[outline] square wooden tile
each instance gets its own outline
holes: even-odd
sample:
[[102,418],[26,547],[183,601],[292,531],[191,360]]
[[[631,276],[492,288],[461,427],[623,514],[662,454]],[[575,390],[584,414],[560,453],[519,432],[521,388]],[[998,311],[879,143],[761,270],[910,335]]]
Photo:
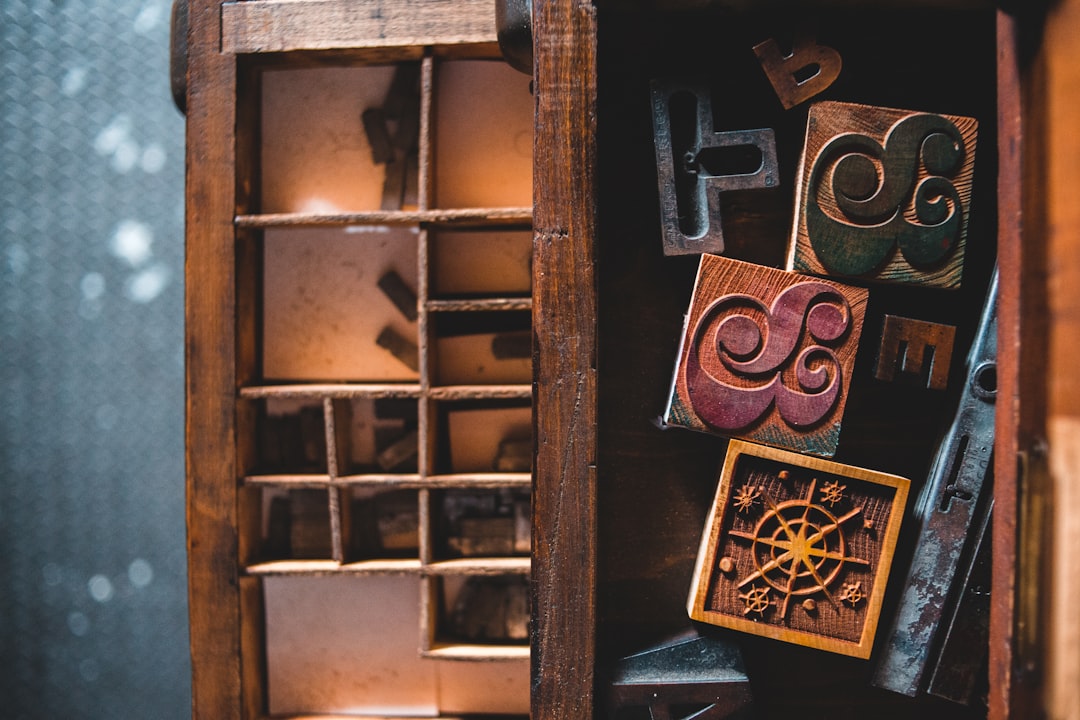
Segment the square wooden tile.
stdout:
[[669,424],[826,456],[835,452],[868,297],[867,290],[705,253],[701,260],[684,330],[669,405],[663,419]]
[[734,440],[730,442],[717,493],[703,533],[688,602],[688,613],[695,620],[770,638],[865,659],[870,656],[909,487],[908,479]]
[[804,151],[797,177],[795,225],[789,251],[788,268],[800,272],[874,282],[911,283],[944,288],[960,287],[969,220],[978,122],[973,118],[884,108],[837,102],[821,102],[810,107]]

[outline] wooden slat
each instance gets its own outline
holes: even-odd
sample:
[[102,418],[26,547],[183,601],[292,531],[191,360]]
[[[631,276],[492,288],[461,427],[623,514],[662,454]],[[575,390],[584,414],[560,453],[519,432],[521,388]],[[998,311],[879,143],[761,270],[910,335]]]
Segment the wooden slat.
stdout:
[[254,576],[283,575],[298,575],[313,576],[347,574],[357,575],[368,574],[417,574],[420,570],[420,562],[416,559],[377,559],[351,563],[341,564],[332,560],[288,560],[274,561],[249,565],[245,570],[247,574]]
[[481,661],[490,661],[520,659],[525,659],[529,657],[531,651],[527,645],[475,645],[449,644],[447,645],[438,645],[422,652],[422,656],[427,658]]
[[493,207],[489,208],[435,209],[408,211],[369,211],[350,213],[321,214],[315,213],[273,213],[236,215],[235,222],[238,228],[301,227],[337,227],[371,225],[409,225],[422,224],[456,226],[527,225],[532,222],[532,209],[527,207]]
[[1066,0],[1052,4],[1046,19],[1040,61],[1044,75],[1038,96],[1043,124],[1032,140],[1041,144],[1041,176],[1027,181],[1045,202],[1046,257],[1053,261],[1047,264],[1046,293],[1050,323],[1048,330],[1047,407],[1049,521],[1053,529],[1044,536],[1049,574],[1046,615],[1046,716],[1053,718],[1080,718],[1080,614],[1076,603],[1080,583],[1080,384],[1075,367],[1077,349],[1080,345],[1080,260],[1080,207],[1074,193],[1080,178],[1080,136],[1075,132],[1080,123],[1080,68],[1076,61],[1076,40],[1080,19],[1080,1]]
[[316,488],[327,487],[331,482],[331,475],[323,474],[266,474],[264,475],[252,475],[244,477],[242,482],[246,485],[279,487],[296,489],[297,488]]
[[223,3],[221,13],[221,46],[226,53],[253,53],[376,47],[380,48],[437,45],[459,45],[495,42],[494,10],[490,0],[373,0],[368,3],[349,0],[247,0]]
[[419,385],[404,383],[400,384],[299,384],[252,386],[242,388],[239,392],[240,398],[253,400],[270,398],[283,399],[303,399],[326,398],[338,399],[359,398],[419,398],[421,390]]
[[423,564],[423,574],[432,575],[450,575],[493,576],[511,574],[524,574],[530,572],[530,557],[508,557],[504,558],[469,558],[439,561]]
[[528,311],[532,309],[532,297],[522,298],[495,298],[448,300],[428,300],[427,305],[428,310],[442,312],[489,311]]
[[[1024,668],[1018,643],[1016,598],[1018,590],[1018,515],[1021,510],[1019,456],[1036,448],[1036,439],[1043,435],[1045,392],[1041,363],[1034,358],[1044,357],[1045,338],[1043,303],[1035,289],[1046,265],[1044,252],[1034,243],[1041,233],[1030,223],[1037,218],[1022,215],[1022,207],[1031,203],[1022,194],[1029,146],[1019,138],[1035,130],[1022,117],[1022,102],[1031,98],[1021,96],[1021,78],[1017,45],[1020,39],[1016,19],[1000,11],[997,18],[998,50],[998,248],[999,256],[998,393],[996,401],[995,499],[990,630],[989,688],[989,719],[994,720],[1028,716],[1036,702],[1032,686],[1034,679]],[[1027,86],[1025,95],[1035,90]]]
[[236,70],[233,57],[218,53],[220,10],[217,0],[191,0],[189,4],[187,129],[186,138],[188,157],[199,160],[187,164],[185,294],[186,437],[189,612],[192,661],[193,718],[236,718],[244,715],[241,673],[241,621],[237,532],[235,417],[235,242],[232,219],[236,211],[234,149]]
[[432,387],[429,393],[430,399],[446,401],[477,399],[528,399],[532,397],[532,387],[528,385],[460,385],[458,386],[448,386]]
[[531,473],[474,473],[472,474],[452,474],[430,475],[425,478],[426,486],[434,489],[457,488],[484,489],[492,489],[506,487],[530,487],[532,478]]
[[276,487],[292,489],[305,488],[323,488],[333,485],[344,487],[362,487],[388,489],[417,489],[421,488],[440,489],[494,489],[506,487],[527,488],[531,486],[531,473],[468,473],[429,475],[423,476],[416,473],[388,474],[371,473],[336,476],[332,480],[329,474],[270,474],[245,476],[242,481],[246,485],[260,487]]
[[539,0],[533,4],[535,77],[534,196],[533,311],[536,463],[533,498],[532,649],[531,717],[535,720],[593,717],[596,620],[596,422],[597,418],[596,335],[596,82],[596,11],[592,4],[575,0]]

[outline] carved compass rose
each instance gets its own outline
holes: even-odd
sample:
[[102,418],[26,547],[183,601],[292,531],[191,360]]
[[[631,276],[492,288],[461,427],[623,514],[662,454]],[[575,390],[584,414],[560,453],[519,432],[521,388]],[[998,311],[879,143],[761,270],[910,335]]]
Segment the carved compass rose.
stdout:
[[869,561],[848,555],[842,526],[862,513],[862,508],[855,508],[838,517],[822,506],[813,502],[817,479],[810,483],[805,497],[776,503],[766,490],[761,493],[768,507],[751,533],[732,530],[729,535],[752,543],[752,554],[755,570],[739,581],[737,587],[742,589],[760,579],[781,595],[780,617],[785,618],[792,598],[822,593],[835,608],[840,607],[828,590],[838,578],[846,562],[869,567]]

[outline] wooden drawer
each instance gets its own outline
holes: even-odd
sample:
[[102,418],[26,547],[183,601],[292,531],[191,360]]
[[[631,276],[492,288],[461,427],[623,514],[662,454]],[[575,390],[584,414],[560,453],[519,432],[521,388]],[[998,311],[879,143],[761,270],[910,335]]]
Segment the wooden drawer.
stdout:
[[[886,7],[822,10],[799,18],[716,4],[533,2],[535,74],[531,81],[499,62],[490,3],[320,0],[190,0],[187,87],[187,432],[189,568],[194,715],[205,718],[330,715],[348,711],[357,675],[380,687],[362,713],[394,697],[411,706],[379,714],[501,712],[555,719],[612,716],[607,681],[619,658],[691,626],[684,604],[726,443],[712,436],[659,427],[698,260],[662,255],[649,95],[651,79],[700,77],[714,90],[713,111],[727,127],[772,127],[777,131],[782,187],[764,197],[734,193],[722,208],[729,255],[763,265],[784,266],[806,104],[784,111],[761,74],[752,45],[808,21],[845,59],[843,75],[823,98],[973,116],[980,121],[973,221],[963,288],[918,295],[887,288],[870,295],[875,318],[900,308],[958,326],[957,365],[970,344],[993,268],[1000,270],[992,589],[986,709],[906,698],[871,687],[869,662],[753,639],[740,641],[759,715],[868,713],[880,717],[1035,717],[1045,706],[1062,718],[1075,708],[1075,624],[1061,596],[1077,559],[1067,550],[1044,551],[1069,533],[1073,391],[1068,378],[1071,265],[1052,266],[1047,257],[1075,249],[1067,197],[1037,191],[1053,169],[1056,189],[1072,176],[1047,147],[1051,137],[1069,151],[1070,90],[1064,32],[1051,23],[1043,45],[1026,39],[1041,18],[1015,18],[988,5],[932,10]],[[902,392],[865,380],[856,386],[835,459],[922,481],[951,406],[948,393],[917,404]],[[397,67],[416,68],[415,190],[401,207],[384,208],[386,168],[374,162],[360,113],[383,102]],[[455,634],[453,601],[469,581],[529,584],[530,637],[487,643]],[[406,677],[365,676],[364,664],[388,667],[399,657]],[[531,498],[531,557],[521,551],[525,497]],[[480,507],[498,507],[496,523],[459,523]],[[412,633],[403,646],[379,655],[401,627]],[[349,598],[376,604],[357,622]],[[315,686],[325,703],[291,704]],[[1066,630],[1059,643],[1050,642],[1050,621]],[[521,442],[531,438],[535,452],[522,464]],[[902,534],[898,554],[910,553],[914,538]]]

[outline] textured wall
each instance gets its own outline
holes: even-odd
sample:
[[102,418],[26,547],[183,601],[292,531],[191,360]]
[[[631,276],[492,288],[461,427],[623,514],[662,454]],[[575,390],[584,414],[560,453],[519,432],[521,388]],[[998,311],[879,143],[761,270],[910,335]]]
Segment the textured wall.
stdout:
[[0,0],[0,457],[0,715],[6,718],[177,718],[191,716],[184,543],[182,309],[183,119],[171,104],[168,86],[168,0]]

